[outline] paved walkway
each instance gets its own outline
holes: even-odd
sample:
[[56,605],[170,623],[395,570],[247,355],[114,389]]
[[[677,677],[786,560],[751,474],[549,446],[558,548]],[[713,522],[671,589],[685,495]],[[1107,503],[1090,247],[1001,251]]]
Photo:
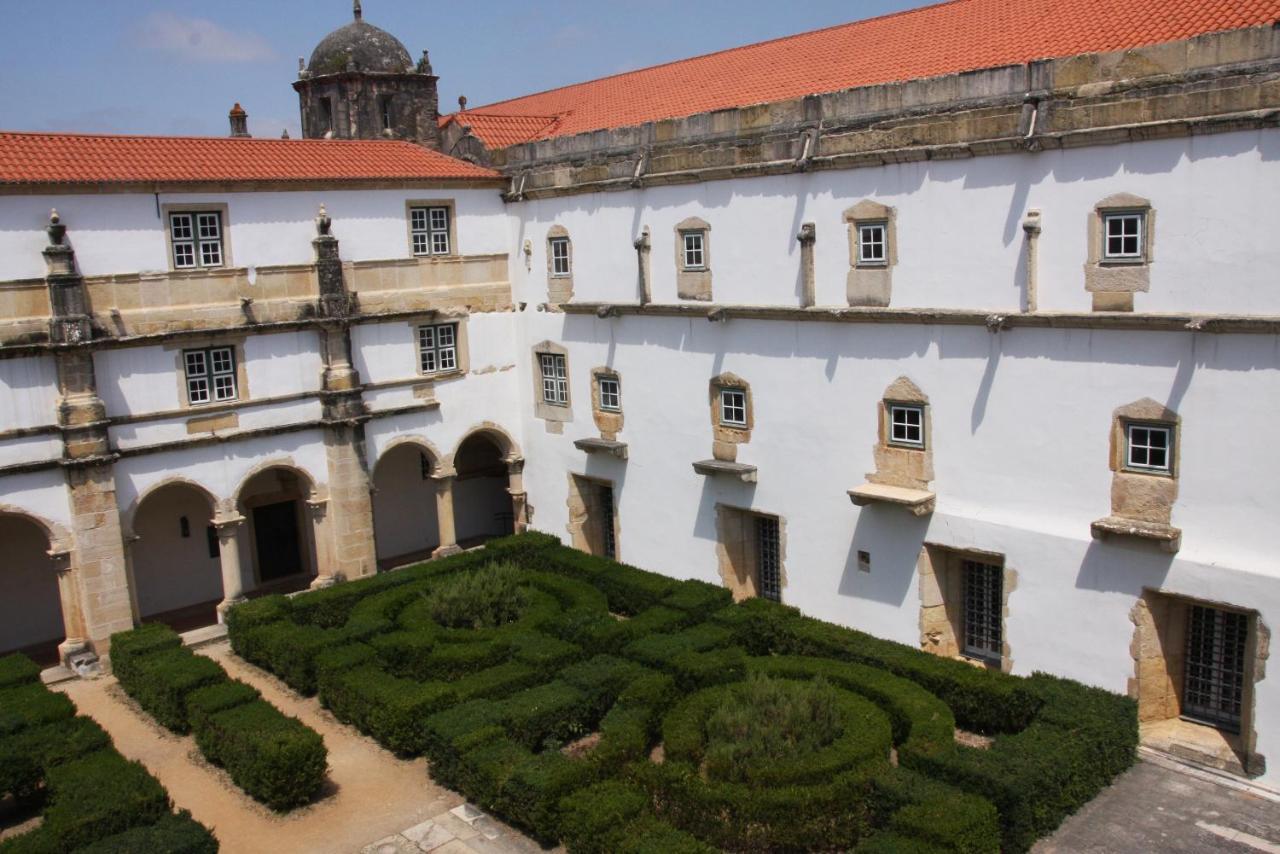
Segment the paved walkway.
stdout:
[[1189,773],[1168,760],[1141,761],[1064,824],[1053,835],[1034,846],[1032,854],[1123,854],[1165,852],[1192,854],[1280,854],[1280,801],[1228,786],[1200,774]]
[[329,787],[316,803],[282,816],[269,811],[235,787],[224,772],[206,763],[191,737],[177,737],[155,723],[125,695],[114,678],[70,681],[57,686],[110,733],[119,752],[142,763],[166,786],[176,806],[190,810],[194,817],[214,831],[225,854],[260,854],[264,852],[306,852],[312,854],[402,854],[430,851],[434,854],[471,854],[497,852],[532,854],[543,850],[525,836],[464,804],[462,796],[434,784],[429,778],[425,759],[403,761],[329,715],[314,698],[302,698],[273,677],[238,660],[224,641],[198,650],[221,663],[232,676],[255,686],[269,702],[320,732],[329,751]]

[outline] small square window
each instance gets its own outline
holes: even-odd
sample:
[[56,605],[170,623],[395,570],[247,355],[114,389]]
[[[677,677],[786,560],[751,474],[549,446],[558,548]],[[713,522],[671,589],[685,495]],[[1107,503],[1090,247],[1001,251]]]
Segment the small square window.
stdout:
[[1126,467],[1133,470],[1166,473],[1171,472],[1173,431],[1171,427],[1147,424],[1135,424],[1127,424],[1126,435]]
[[568,238],[562,237],[550,238],[550,243],[552,267],[552,276],[563,277],[571,275],[570,247]]
[[890,444],[919,448],[924,448],[924,410],[922,406],[893,404],[889,406],[890,426]]
[[557,406],[568,406],[568,389],[566,357],[560,354],[543,353],[538,355],[542,381],[542,394],[544,403]]
[[599,407],[602,411],[621,412],[620,381],[615,377],[598,377]]
[[183,353],[188,404],[193,406],[217,402],[234,401],[238,396],[234,349],[228,346],[195,350],[187,350]]
[[420,371],[425,374],[440,373],[456,370],[458,365],[456,339],[456,323],[420,326],[418,329],[418,344],[420,364]]
[[859,224],[858,229],[858,264],[865,266],[883,266],[887,264],[888,251],[887,242],[887,223],[883,222]]
[[414,207],[409,210],[412,251],[416,255],[446,255],[451,253],[450,230],[450,209],[444,206]]
[[706,268],[705,257],[705,232],[699,231],[682,232],[683,248],[683,266],[685,270],[702,270]]
[[725,388],[720,391],[721,421],[723,425],[742,427],[747,426],[747,415],[746,392],[742,389]]
[[1145,214],[1138,212],[1104,214],[1104,259],[1132,261],[1142,261],[1145,257],[1143,232],[1145,221]]

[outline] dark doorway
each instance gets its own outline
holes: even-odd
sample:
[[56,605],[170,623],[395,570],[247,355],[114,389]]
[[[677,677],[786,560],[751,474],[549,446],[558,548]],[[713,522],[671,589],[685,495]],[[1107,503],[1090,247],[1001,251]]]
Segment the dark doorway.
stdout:
[[298,506],[296,500],[261,505],[252,510],[260,582],[266,582],[299,574],[303,570],[298,519]]

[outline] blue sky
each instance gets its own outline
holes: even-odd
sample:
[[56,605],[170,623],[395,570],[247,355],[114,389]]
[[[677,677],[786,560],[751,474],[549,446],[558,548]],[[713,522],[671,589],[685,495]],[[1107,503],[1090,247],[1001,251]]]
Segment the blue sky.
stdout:
[[[278,136],[285,126],[295,138],[299,133],[296,96],[291,87],[300,54],[306,56],[325,34],[351,19],[351,0],[169,0],[72,0],[22,4],[7,0],[0,67],[0,127],[7,129],[163,134],[226,134],[228,108],[238,100],[249,113],[254,136]],[[453,110],[460,94],[473,106],[663,62],[927,4],[924,0],[802,0],[793,4],[750,0],[651,0],[643,4],[573,0],[510,2],[434,2],[430,0],[364,0],[364,18],[399,37],[415,57],[426,47],[439,77],[442,112]]]

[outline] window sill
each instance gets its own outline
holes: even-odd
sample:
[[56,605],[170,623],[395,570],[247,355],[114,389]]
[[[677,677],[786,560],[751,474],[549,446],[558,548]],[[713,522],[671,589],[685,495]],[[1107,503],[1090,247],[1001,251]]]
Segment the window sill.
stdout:
[[757,483],[757,467],[747,464],[710,459],[692,463],[695,472],[704,476],[724,476],[736,478],[744,483],[752,484]]
[[903,507],[916,516],[924,516],[933,513],[936,505],[936,493],[927,491],[874,483],[865,483],[858,487],[848,490],[849,497],[854,505],[865,506],[875,503],[889,504]]
[[1108,516],[1091,523],[1091,534],[1094,539],[1101,540],[1117,537],[1144,540],[1158,544],[1161,549],[1172,554],[1179,552],[1181,541],[1181,530],[1165,524],[1114,516]]
[[[418,379],[413,382],[426,381],[439,381],[456,379],[465,376],[464,372],[460,369],[435,372],[428,373],[419,371]],[[366,384],[366,388],[373,387],[371,384]]]
[[1145,266],[1149,263],[1144,259],[1117,259],[1103,258],[1097,263],[1101,267],[1138,267]]
[[573,441],[575,447],[588,453],[602,453],[611,455],[620,460],[628,460],[628,447],[626,443],[594,437],[589,437]]

